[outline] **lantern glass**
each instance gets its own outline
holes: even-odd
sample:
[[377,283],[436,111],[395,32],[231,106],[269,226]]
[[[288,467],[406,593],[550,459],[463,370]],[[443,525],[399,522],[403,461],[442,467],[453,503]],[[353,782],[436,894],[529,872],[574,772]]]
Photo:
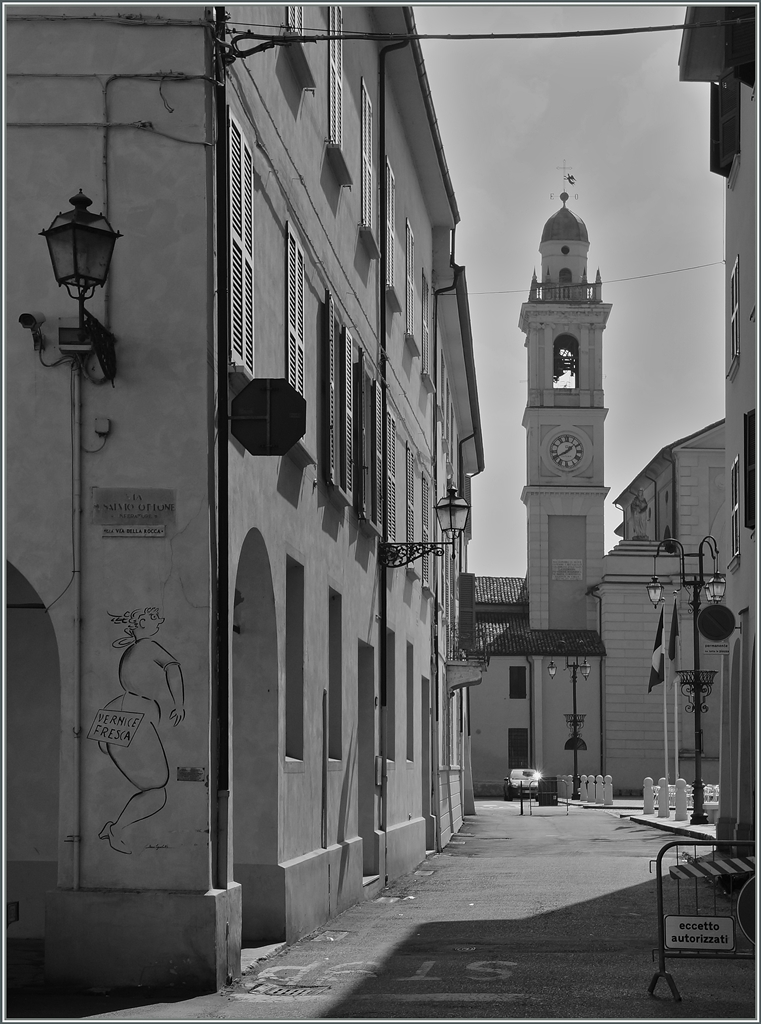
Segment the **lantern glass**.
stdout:
[[550,678],[554,678],[556,674],[557,670],[557,666],[555,665],[554,661],[551,660],[548,666],[548,673]]
[[721,574],[715,574],[705,585],[705,592],[708,600],[714,603],[718,603],[723,599],[726,588],[726,578]]
[[581,673],[585,679],[589,677],[591,670],[591,666],[585,660],[581,667]]
[[454,536],[463,532],[467,525],[470,510],[470,506],[464,497],[458,496],[456,488],[450,487],[447,496],[441,499],[436,506],[437,517],[441,530]]
[[46,239],[55,276],[59,285],[70,285],[85,289],[103,285],[107,278],[115,242],[121,234],[113,230],[104,216],[89,213],[86,209],[92,202],[81,193],[71,199],[73,209],[57,216],[49,228],[42,232]]
[[649,598],[652,604],[657,607],[660,602],[662,597],[663,587],[657,576],[653,576],[651,581],[647,586],[647,590]]

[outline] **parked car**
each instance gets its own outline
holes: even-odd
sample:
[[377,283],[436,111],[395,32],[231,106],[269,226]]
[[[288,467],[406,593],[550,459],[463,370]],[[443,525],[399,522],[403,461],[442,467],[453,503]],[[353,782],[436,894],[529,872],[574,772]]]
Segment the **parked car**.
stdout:
[[511,770],[510,775],[504,779],[504,800],[511,800],[520,796],[522,791],[524,797],[536,797],[538,793],[538,785],[542,774],[533,768],[520,768]]

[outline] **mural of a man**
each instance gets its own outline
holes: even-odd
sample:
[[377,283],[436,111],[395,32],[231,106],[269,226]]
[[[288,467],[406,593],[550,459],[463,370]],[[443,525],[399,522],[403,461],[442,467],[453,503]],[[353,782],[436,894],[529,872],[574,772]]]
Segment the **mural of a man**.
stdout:
[[116,640],[112,646],[125,649],[119,664],[119,681],[123,692],[106,705],[106,710],[128,713],[138,713],[144,716],[128,746],[100,741],[99,747],[138,791],[127,802],[115,821],[107,821],[99,834],[117,852],[131,855],[132,851],[123,834],[132,824],[155,814],[163,808],[167,800],[166,788],[169,778],[169,768],[159,729],[168,706],[167,717],[175,727],[181,723],[185,715],[184,702],[184,681],[178,660],[153,639],[164,620],[156,607],[147,607],[117,615],[109,614],[113,623],[125,624],[125,636]]

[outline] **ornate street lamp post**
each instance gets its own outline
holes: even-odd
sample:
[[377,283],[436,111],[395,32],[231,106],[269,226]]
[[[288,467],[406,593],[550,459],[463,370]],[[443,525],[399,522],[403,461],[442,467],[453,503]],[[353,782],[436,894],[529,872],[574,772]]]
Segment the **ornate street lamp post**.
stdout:
[[[583,663],[579,663],[579,654],[565,654],[565,669],[571,671],[572,685],[573,713],[565,715],[567,725],[571,731],[571,735],[565,745],[565,749],[573,750],[573,786],[572,799],[577,800],[580,796],[580,779],[578,771],[578,750],[587,750],[587,745],[580,735],[586,715],[577,713],[577,673],[580,669],[583,678],[588,678],[591,668],[585,657]],[[548,667],[548,673],[551,679],[555,677],[557,670],[555,663],[552,659]]]
[[[690,820],[692,824],[706,824],[708,819],[704,809],[702,771],[702,714],[708,710],[704,700],[711,692],[715,671],[700,671],[700,650],[698,620],[701,604],[700,592],[704,589],[708,600],[713,603],[721,602],[726,588],[725,576],[717,571],[718,549],[715,539],[709,535],[702,539],[696,552],[686,552],[682,544],[673,538],[659,542],[654,557],[652,581],[646,587],[650,601],[656,608],[662,600],[663,587],[656,573],[656,562],[660,554],[678,555],[680,588],[686,588],[690,595],[688,603],[693,619],[693,670],[678,670],[682,692],[688,698],[687,711],[694,713],[695,775],[693,786],[693,812]],[[713,562],[713,575],[706,579],[704,568],[704,546],[710,554]],[[685,564],[686,558],[698,558],[697,572],[687,572]]]
[[470,505],[464,497],[458,496],[457,489],[450,485],[447,495],[440,500],[435,507],[438,522],[444,537],[444,541],[434,542],[412,542],[402,543],[380,542],[378,558],[381,565],[392,567],[399,567],[409,564],[418,558],[430,554],[441,557],[445,554],[444,545],[452,544],[452,557],[455,558],[455,544],[466,528],[470,511]]

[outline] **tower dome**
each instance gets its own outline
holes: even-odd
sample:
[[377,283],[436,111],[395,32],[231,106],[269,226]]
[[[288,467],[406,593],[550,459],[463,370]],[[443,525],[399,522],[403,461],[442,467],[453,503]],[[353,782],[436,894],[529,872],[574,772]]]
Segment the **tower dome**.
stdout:
[[565,205],[549,218],[544,227],[541,238],[541,242],[556,241],[574,241],[589,242],[587,230],[584,222],[569,209]]

